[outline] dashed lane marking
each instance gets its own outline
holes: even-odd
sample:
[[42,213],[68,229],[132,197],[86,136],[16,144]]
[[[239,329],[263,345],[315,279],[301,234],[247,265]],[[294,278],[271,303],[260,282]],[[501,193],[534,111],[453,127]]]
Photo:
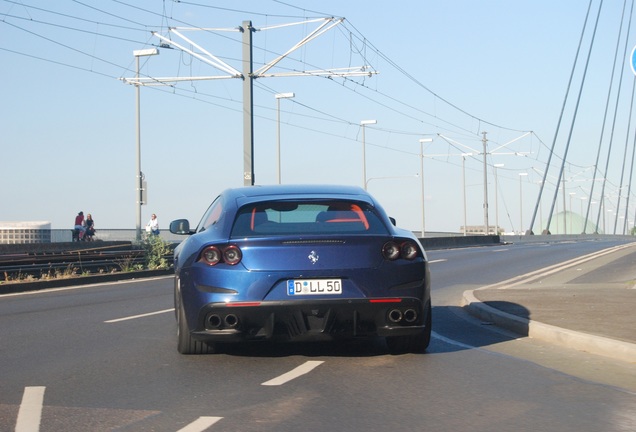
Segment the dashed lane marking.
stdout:
[[224,417],[201,416],[195,421],[183,428],[178,430],[177,432],[200,432],[205,430]]
[[267,386],[275,386],[284,384],[298,377],[308,373],[321,364],[325,361],[306,361],[303,365],[299,366],[292,370],[278,377],[268,381],[261,384]]
[[24,391],[22,400],[18,414],[15,432],[39,432],[40,426],[45,388],[46,387],[40,386],[34,387],[26,387]]
[[104,321],[106,323],[113,323],[130,320],[140,318],[142,318],[154,315],[166,313],[174,311],[174,308],[169,308],[171,309],[167,309],[159,311],[131,316],[115,319]]

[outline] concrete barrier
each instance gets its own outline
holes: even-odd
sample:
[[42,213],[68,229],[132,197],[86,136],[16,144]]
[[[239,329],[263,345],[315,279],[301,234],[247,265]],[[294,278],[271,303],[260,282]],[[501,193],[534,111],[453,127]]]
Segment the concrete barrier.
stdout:
[[500,236],[494,235],[482,236],[463,236],[441,237],[427,237],[419,239],[425,249],[426,250],[441,249],[458,248],[480,246],[493,245],[501,243]]
[[[529,243],[533,242],[544,243],[570,241],[574,242],[604,240],[618,240],[633,241],[635,237],[627,235],[590,234],[568,235],[487,235],[477,235],[465,236],[458,234],[443,233],[441,234],[418,238],[426,250],[443,249],[515,243]],[[131,249],[134,242],[129,240],[113,241],[78,242],[60,242],[33,244],[0,244],[0,255],[23,253],[58,252],[62,251],[92,249]],[[174,239],[163,239],[176,245],[186,237],[181,236]]]

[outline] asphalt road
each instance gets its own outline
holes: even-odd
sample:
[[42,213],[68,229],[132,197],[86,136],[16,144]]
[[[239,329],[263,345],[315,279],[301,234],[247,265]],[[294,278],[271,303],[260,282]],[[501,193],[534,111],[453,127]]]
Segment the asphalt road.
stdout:
[[45,431],[323,431],[327,430],[376,431],[636,431],[636,365],[562,348],[506,333],[469,317],[459,306],[463,291],[499,281],[613,245],[606,241],[513,245],[432,252],[433,307],[433,340],[426,355],[388,355],[382,342],[345,344],[257,345],[238,347],[211,356],[182,356],[177,353],[171,277],[79,287],[27,294],[0,296],[0,431]]

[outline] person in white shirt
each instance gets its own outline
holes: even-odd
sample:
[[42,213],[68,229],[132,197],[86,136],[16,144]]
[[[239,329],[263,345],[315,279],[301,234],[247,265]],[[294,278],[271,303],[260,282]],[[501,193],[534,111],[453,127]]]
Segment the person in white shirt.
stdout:
[[159,235],[159,226],[156,214],[152,214],[151,218],[147,225],[146,226],[146,231],[151,234],[155,235]]

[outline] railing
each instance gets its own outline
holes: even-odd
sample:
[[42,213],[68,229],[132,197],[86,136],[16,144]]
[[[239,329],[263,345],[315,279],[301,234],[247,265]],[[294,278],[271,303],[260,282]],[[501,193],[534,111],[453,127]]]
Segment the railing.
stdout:
[[123,247],[115,250],[107,250],[99,249],[35,253],[11,255],[0,255],[0,271],[2,275],[1,279],[16,279],[23,278],[29,275],[40,278],[45,275],[49,277],[67,272],[76,274],[99,273],[109,273],[143,265],[145,261],[144,250],[133,249]]
[[[136,242],[136,229],[97,229],[94,238],[95,241],[125,241]],[[51,229],[51,243],[70,242],[72,241],[72,229]],[[185,239],[185,236],[172,234],[167,230],[161,230],[159,236],[159,237],[168,242],[173,243],[178,243]],[[142,232],[142,236],[147,235],[145,231]]]
[[[585,240],[607,238],[623,238],[628,241],[636,239],[634,236],[614,236],[599,234],[586,234],[584,235],[533,235],[529,236],[521,235],[503,235],[499,236],[502,242],[532,242],[574,240]],[[136,229],[98,229],[93,240],[106,242],[115,241],[124,241],[136,243]],[[456,237],[464,236],[462,233],[440,232],[426,232],[425,243],[433,243],[446,241],[450,243],[455,243],[459,241]],[[72,229],[50,229],[50,243],[59,243],[72,242]],[[160,238],[169,243],[181,243],[187,236],[173,234],[166,230],[161,230],[159,236]],[[498,236],[481,236],[466,236],[471,238],[488,237],[493,238]],[[21,244],[20,240],[9,244]],[[466,239],[466,243],[471,243],[471,239]],[[145,230],[141,236],[147,236]],[[414,234],[419,235],[419,231],[414,231]],[[0,243],[0,248],[4,245]]]
[[[53,278],[73,277],[79,275],[84,276],[94,274],[111,274],[117,272],[129,272],[145,270],[147,251],[141,245],[128,241],[112,241],[70,242],[0,245],[0,284],[13,281],[31,281],[35,279],[47,280]],[[167,266],[166,271],[172,270],[173,252],[171,250],[162,256]]]

